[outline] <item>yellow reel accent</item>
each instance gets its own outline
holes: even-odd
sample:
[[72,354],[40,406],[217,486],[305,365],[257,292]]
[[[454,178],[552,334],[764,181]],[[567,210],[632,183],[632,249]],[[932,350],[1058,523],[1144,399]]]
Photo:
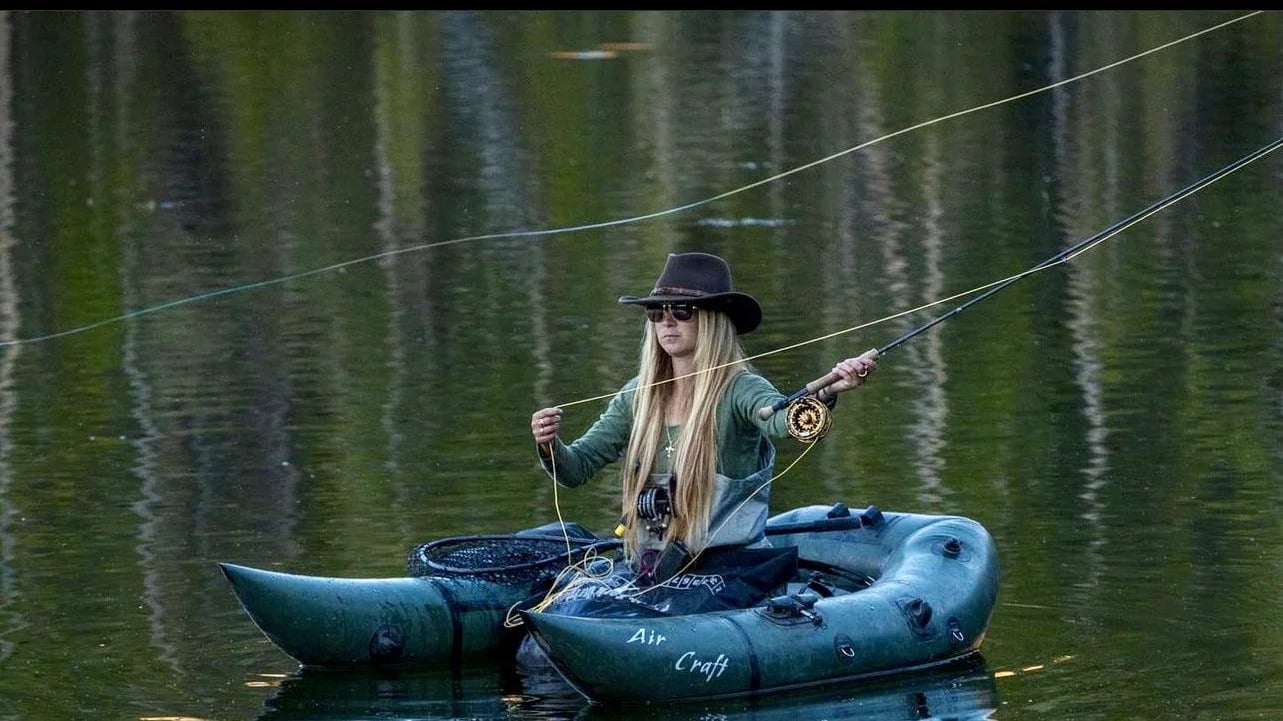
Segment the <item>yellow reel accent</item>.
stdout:
[[824,437],[830,429],[832,420],[830,409],[824,403],[814,396],[805,396],[790,404],[787,408],[785,422],[786,428],[791,436],[800,442],[806,444],[812,443]]

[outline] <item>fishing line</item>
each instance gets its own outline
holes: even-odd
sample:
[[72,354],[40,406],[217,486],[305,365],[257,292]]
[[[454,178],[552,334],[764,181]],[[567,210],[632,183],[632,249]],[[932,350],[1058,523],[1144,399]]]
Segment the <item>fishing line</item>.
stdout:
[[[707,535],[710,543],[722,529],[735,515],[738,511],[760,492],[793,469],[818,444],[812,443],[806,445],[802,453],[797,456],[784,470],[763,482],[749,494],[727,514],[721,523]],[[673,578],[679,576],[694,565],[704,551],[709,547],[706,543],[705,547],[692,554],[690,559],[673,574]],[[653,589],[662,587],[668,579],[661,579],[657,583],[640,589],[627,598],[634,598]]]
[[1039,88],[942,116],[897,130],[805,164],[711,197],[663,210],[627,218],[556,228],[482,234],[399,248],[344,261],[307,271],[244,284],[174,300],[65,330],[28,338],[0,340],[0,348],[39,343],[74,335],[105,326],[150,315],[181,306],[328,273],[348,267],[420,251],[477,241],[514,238],[534,238],[608,228],[650,220],[698,208],[782,179],[898,136],[946,121],[1036,95],[1098,74],[1258,15],[1265,11],[1254,11],[1092,70]]
[[[527,610],[542,611],[567,594],[584,586],[599,582],[613,573],[614,562],[593,552],[585,555],[584,559],[567,566],[560,572],[545,596]],[[719,525],[707,535],[710,543],[741,507],[772,483],[785,475],[803,460],[816,444],[811,443],[785,469],[759,485],[725,517]],[[636,578],[631,578],[621,585],[604,590],[613,597],[625,600],[634,599],[654,589],[663,587],[668,579],[662,579],[649,586],[638,586]],[[670,578],[676,578],[694,566],[706,547],[695,552]],[[505,624],[511,627],[521,625],[522,621],[514,613],[520,602],[511,606]],[[562,587],[562,580],[569,573],[578,573]],[[601,559],[606,559],[607,564],[598,564]]]
[[[884,346],[872,350],[875,359],[973,305],[1001,291],[1023,278],[1069,262],[1129,228],[1261,158],[1283,147],[1283,136],[1268,144],[1152,204],[1148,207],[1112,225],[1056,254],[1028,270],[951,297],[919,307],[922,308],[939,304],[955,298],[986,290],[981,294],[903,335]],[[814,393],[838,379],[830,374],[814,382],[784,400],[794,399],[805,391]],[[848,332],[872,324],[865,324],[842,332]]]
[[[651,387],[793,349],[879,324],[977,293],[982,294],[906,334],[877,351],[877,358],[976,303],[999,292],[1021,279],[1068,262],[1136,224],[1254,161],[1278,149],[1283,143],[1280,139],[1174,193],[1131,216],[1074,245],[1025,271],[873,321],[729,363],[640,387]],[[529,610],[542,611],[569,592],[604,578],[592,571],[592,566],[586,562],[565,567],[543,599]],[[754,187],[822,163],[889,137],[964,114],[959,113],[908,128],[740,189],[711,198],[708,202]],[[711,541],[734,514],[760,492],[793,469],[817,444],[811,442],[784,470],[763,482],[742,500],[707,537]],[[620,598],[631,599],[663,586],[668,579],[660,579],[654,584],[643,588],[638,586],[634,578],[619,587],[603,591]],[[776,410],[833,382],[834,378],[820,386],[813,383],[775,404]],[[695,564],[704,551],[702,547],[688,558],[673,575],[679,576]],[[565,407],[614,397],[617,391],[558,405]],[[555,440],[548,446],[553,483],[556,487]],[[1043,90],[1086,77],[1090,72],[1049,86]],[[564,531],[564,523],[554,487],[554,503]],[[521,623],[511,615],[515,607],[509,611],[508,625]],[[562,586],[561,582],[567,572],[577,574]],[[1127,61],[1119,62],[1093,72],[1099,72]],[[1027,97],[1031,92],[1008,100]],[[1148,51],[1155,52],[1174,43]],[[974,110],[999,104],[995,103]]]
[[[1274,141],[1152,204],[1146,208],[1098,232],[1024,271],[914,308],[788,346],[715,367],[639,387],[652,387],[792,349],[872,326],[986,290],[981,294],[873,351],[879,357],[971,306],[1001,291],[1021,279],[1066,263],[1093,249],[1127,229],[1222,179],[1251,163],[1283,147],[1283,136]],[[770,417],[768,410],[772,413],[805,396],[815,393],[838,379],[831,373],[784,397],[772,406],[762,409],[762,419]],[[734,514],[760,491],[787,473],[817,444],[811,442],[792,463],[777,475],[765,481],[734,508],[721,525],[709,535],[710,540]],[[564,407],[612,397],[620,392],[615,392],[558,405]],[[678,573],[690,567],[699,558],[697,552]],[[553,479],[555,484],[555,462]]]
[[[920,312],[927,309],[979,293],[983,293],[876,350],[879,355],[883,355],[930,328],[1006,288],[1021,279],[1069,262],[1142,221],[1218,181],[1249,164],[1283,147],[1282,137],[1152,204],[1148,207],[1074,244],[1065,250],[1024,271],[960,292],[870,321],[747,357],[743,359],[653,383],[648,386],[638,386],[635,390],[669,383],[726,367],[789,351]],[[560,404],[556,407],[565,407],[611,398],[620,391],[609,393]],[[809,389],[813,393],[823,386]]]

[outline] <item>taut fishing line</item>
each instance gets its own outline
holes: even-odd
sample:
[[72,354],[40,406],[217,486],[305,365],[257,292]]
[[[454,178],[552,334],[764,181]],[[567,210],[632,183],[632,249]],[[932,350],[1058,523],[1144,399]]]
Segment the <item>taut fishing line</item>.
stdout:
[[[965,297],[981,294],[880,348],[870,351],[877,358],[976,303],[997,293],[1023,278],[1069,262],[1116,235],[1256,160],[1277,150],[1283,143],[1282,138],[1165,197],[1137,213],[1071,246],[1060,253],[1022,272],[943,298],[878,319],[787,346],[748,357],[742,360],[651,384],[655,386],[786,351],[880,324]],[[537,611],[547,608],[561,595],[600,578],[585,564],[576,564],[565,571],[576,574],[563,586],[559,577],[542,601],[529,609]],[[773,407],[760,409],[763,418],[786,406],[798,403],[838,379],[830,374],[785,397]],[[765,481],[742,500],[736,510],[797,465],[817,445],[793,434],[806,445],[804,451],[782,471]],[[779,175],[775,179],[805,169],[889,137],[969,112],[965,111],[905,129]],[[612,592],[622,597],[635,598],[666,583],[668,579],[658,579],[654,585],[639,588],[634,580]],[[684,562],[673,576],[679,576],[696,563],[703,552],[700,548]],[[616,395],[618,391],[557,405],[564,407],[602,400]],[[549,457],[555,487],[556,483],[555,441],[549,444]],[[1102,71],[1126,61],[1120,62],[1049,86],[1045,90]],[[1128,58],[1135,59],[1173,43]],[[721,530],[720,526],[709,534],[710,540]],[[1007,101],[1033,94],[1039,90],[1013,97]],[[972,111],[999,104],[976,106]],[[820,431],[811,441],[817,441],[824,433]],[[733,510],[722,525],[735,515]],[[726,197],[727,193],[709,200]]]
[[34,344],[74,335],[105,326],[150,315],[185,305],[320,275],[348,267],[414,252],[477,241],[524,237],[530,238],[600,229],[641,222],[694,209],[793,175],[895,137],[939,123],[1036,95],[1087,78],[1260,14],[1265,11],[1254,11],[1081,74],[1019,94],[945,115],[898,130],[758,181],[694,202],[664,210],[627,218],[551,229],[489,233],[406,247],[373,254],[298,273],[235,286],[192,296],[144,308],[80,326],[35,337],[0,340],[0,347]]
[[[937,305],[980,292],[985,292],[901,336],[890,343],[872,351],[877,358],[958,313],[1008,287],[1023,278],[1069,262],[1129,228],[1253,162],[1283,147],[1283,137],[1274,141],[1152,204],[1148,207],[1094,234],[1027,270],[960,293],[876,320],[720,366],[684,375],[679,378],[690,377],[719,368],[744,363],[759,358],[869,327]],[[785,397],[774,406],[762,409],[762,418],[769,418],[771,413],[814,393],[838,379],[830,374]],[[787,468],[761,484],[744,498],[727,517],[722,526],[744,505],[763,489],[789,472],[817,444],[805,442],[805,450]],[[695,564],[703,550],[693,554],[675,575],[679,575]],[[612,397],[616,392],[560,405],[567,406]],[[635,597],[651,589],[664,585],[664,579],[655,584],[638,590],[628,597]],[[539,610],[552,602],[555,598],[549,597],[534,610]],[[676,377],[649,385],[655,386],[676,381]],[[711,540],[721,530],[720,526],[708,535]],[[554,449],[550,447],[550,460],[555,459]],[[553,463],[553,481],[556,486],[555,463]],[[591,579],[581,577],[585,583]]]
[[[488,233],[389,250],[297,273],[215,290],[144,308],[69,329],[33,337],[0,340],[0,348],[50,341],[198,302],[320,275],[352,266],[425,250],[478,241],[511,238],[531,238],[601,229],[641,222],[698,208],[810,169],[895,137],[953,119],[1030,97],[1085,79],[1258,15],[1265,11],[1254,11],[1086,72],[1028,91],[945,115],[888,133],[813,161],[734,189],[677,207],[627,218],[550,229]],[[983,291],[987,292],[956,308],[879,350],[884,353],[958,312],[1022,278],[1068,261],[1142,220],[1254,160],[1278,149],[1283,143],[1281,138],[1270,145],[1071,248],[1060,255],[1021,273],[960,293],[872,321],[746,358],[742,363],[866,328]],[[596,556],[595,551],[562,569],[551,589],[557,589],[567,573],[580,569],[582,579],[590,579]],[[817,444],[809,443],[802,454],[778,474],[762,483],[748,498],[790,471]],[[568,406],[612,397],[612,393],[562,404]],[[812,384],[787,398],[791,401],[817,389]],[[554,487],[554,502],[563,531],[565,526]],[[555,598],[553,593],[535,608],[543,608]],[[697,552],[680,570],[690,567],[699,556]],[[568,561],[572,550],[568,535],[565,539]],[[511,608],[505,625],[514,623]],[[573,579],[563,592],[578,581]],[[649,589],[637,589],[638,595]],[[556,487],[554,462],[553,482]]]
[[[1069,262],[1129,228],[1253,162],[1283,147],[1283,138],[1279,138],[1126,218],[1073,245],[1054,256],[1026,270],[991,282],[870,321],[747,357],[742,360],[654,383],[653,387],[739,363],[747,363],[757,359],[789,351],[839,336],[875,326],[979,293],[983,293],[888,344],[876,350],[879,357],[933,326],[940,323],[976,303],[1004,289],[1019,280]],[[617,391],[565,403],[558,407],[570,406],[611,398]],[[810,393],[819,389],[812,387]]]

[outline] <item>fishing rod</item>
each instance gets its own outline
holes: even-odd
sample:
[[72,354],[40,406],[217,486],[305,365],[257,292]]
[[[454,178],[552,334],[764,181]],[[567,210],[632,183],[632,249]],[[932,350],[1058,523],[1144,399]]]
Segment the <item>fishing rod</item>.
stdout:
[[[960,305],[896,339],[882,347],[868,350],[861,357],[874,361],[913,338],[985,299],[1005,289],[1021,279],[1046,268],[1064,261],[1092,245],[1101,242],[1248,164],[1278,149],[1283,145],[1283,137],[1186,187],[1171,194],[1141,211],[1075,244],[1025,271],[996,285],[980,295]],[[758,415],[764,420],[802,398],[819,392],[841,378],[836,372],[831,372],[805,385],[772,405],[761,407]]]

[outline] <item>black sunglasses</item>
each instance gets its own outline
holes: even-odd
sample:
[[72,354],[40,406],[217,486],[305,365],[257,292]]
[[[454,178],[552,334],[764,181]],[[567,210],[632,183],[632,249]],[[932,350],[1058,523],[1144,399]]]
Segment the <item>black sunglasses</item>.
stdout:
[[681,322],[686,322],[693,319],[695,312],[695,306],[688,303],[677,303],[673,304],[653,305],[644,307],[648,319],[652,322],[658,323],[663,320],[665,310],[667,309],[675,320]]

